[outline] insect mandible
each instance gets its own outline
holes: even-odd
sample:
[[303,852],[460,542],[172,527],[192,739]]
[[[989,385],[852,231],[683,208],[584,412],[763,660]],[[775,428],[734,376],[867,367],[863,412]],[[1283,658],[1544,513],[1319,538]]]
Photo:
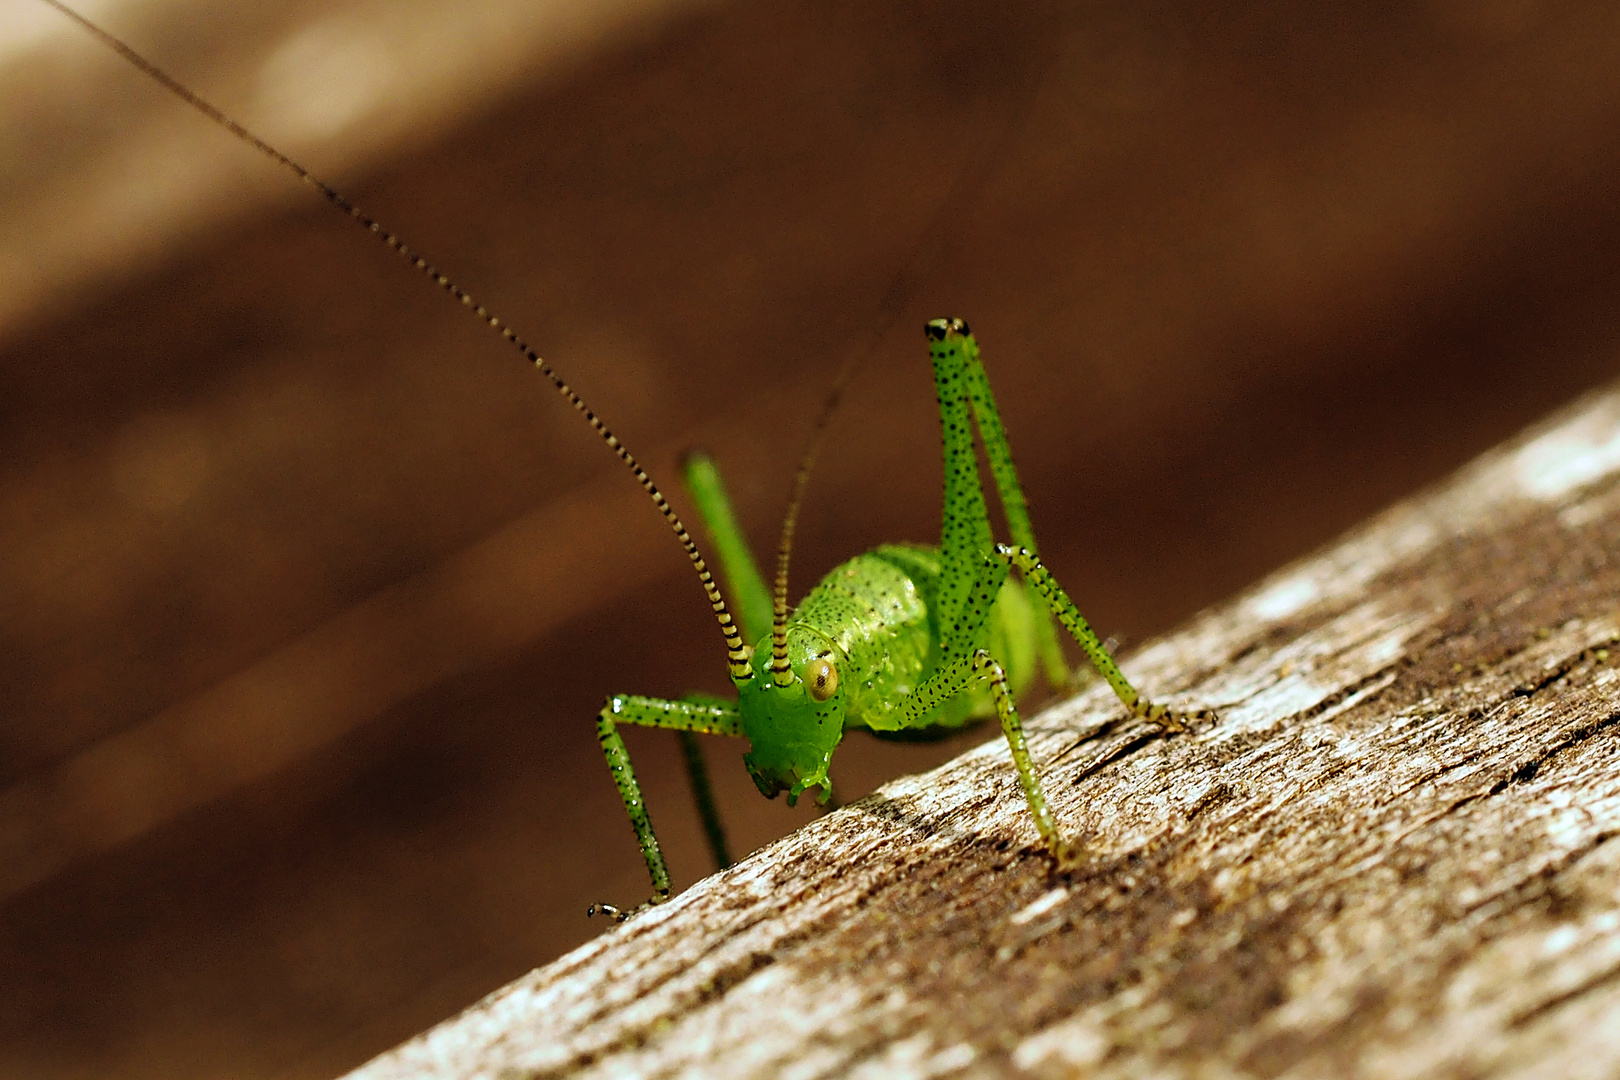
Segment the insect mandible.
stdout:
[[[566,381],[515,332],[422,256],[312,173],[224,115],[124,44],[56,1],[47,0],[177,96],[302,180],[474,314],[532,363],[611,448],[646,491],[687,554],[722,632],[735,702],[698,694],[676,700],[615,693],[597,716],[597,735],[645,860],[654,893],[643,905],[627,910],[603,903],[592,908],[621,919],[670,897],[670,876],[618,727],[624,723],[676,731],[682,741],[693,790],[718,865],[730,861],[695,734],[746,737],[745,768],[768,799],[785,793],[790,804],[814,788],[823,804],[832,797],[830,758],[847,730],[926,737],[951,733],[974,721],[997,717],[1040,839],[1061,867],[1077,862],[1081,848],[1059,831],[1049,811],[1013,700],[1041,671],[1056,689],[1070,680],[1053,621],[1066,628],[1130,712],[1173,732],[1210,715],[1209,710],[1179,711],[1150,702],[1123,676],[1109,652],[1040,560],[1029,515],[975,338],[962,319],[934,319],[925,326],[940,406],[945,466],[943,529],[938,547],[898,544],[881,546],[834,569],[790,612],[787,581],[794,526],[813,452],[800,465],[779,543],[774,584],[769,590],[742,537],[714,463],[702,454],[687,458],[682,477],[715,548],[736,615],[682,520],[641,465]],[[978,464],[981,443],[1013,542],[995,543]]]

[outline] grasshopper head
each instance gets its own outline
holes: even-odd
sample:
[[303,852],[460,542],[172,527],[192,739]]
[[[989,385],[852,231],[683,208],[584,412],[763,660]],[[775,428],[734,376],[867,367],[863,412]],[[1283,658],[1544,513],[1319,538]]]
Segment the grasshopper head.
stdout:
[[819,785],[823,803],[832,793],[827,772],[831,755],[842,737],[846,700],[839,678],[840,649],[819,635],[801,628],[791,628],[788,635],[791,680],[782,686],[772,673],[770,640],[763,641],[753,654],[751,678],[738,686],[743,728],[752,745],[743,761],[760,791],[770,799],[786,790],[789,806],[807,789]]

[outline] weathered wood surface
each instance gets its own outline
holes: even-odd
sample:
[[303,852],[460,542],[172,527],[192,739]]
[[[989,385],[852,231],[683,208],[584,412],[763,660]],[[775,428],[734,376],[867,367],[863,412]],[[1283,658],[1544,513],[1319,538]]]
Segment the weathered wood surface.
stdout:
[[1126,669],[1144,685],[1180,702],[1218,705],[1220,722],[1193,735],[1158,739],[1097,688],[1033,720],[1031,742],[1060,822],[1089,838],[1094,860],[1084,873],[1057,877],[1035,840],[1004,746],[995,740],[928,775],[902,779],[702,882],[669,904],[532,973],[351,1075],[356,1079],[581,1076],[821,1077],[1027,1076],[1613,1076],[1620,1073],[1620,605],[1620,390],[1589,400],[1223,607],[1132,657]]

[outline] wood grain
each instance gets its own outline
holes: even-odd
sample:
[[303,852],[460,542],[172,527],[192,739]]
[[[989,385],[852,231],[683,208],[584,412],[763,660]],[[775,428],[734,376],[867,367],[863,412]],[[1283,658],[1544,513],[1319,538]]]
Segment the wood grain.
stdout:
[[929,774],[896,781],[698,884],[669,904],[520,979],[462,1014],[353,1073],[351,1079],[575,1076],[1442,1076],[1612,1075],[1620,1059],[1620,823],[1620,572],[1620,391],[1579,406],[1131,658],[1130,674],[1178,700],[1219,705],[1219,723],[1189,736],[1162,738],[1130,721],[1100,687],[1033,720],[1033,744],[1061,822],[1091,839],[1090,867],[1061,877],[1038,848],[1003,745],[994,740]]

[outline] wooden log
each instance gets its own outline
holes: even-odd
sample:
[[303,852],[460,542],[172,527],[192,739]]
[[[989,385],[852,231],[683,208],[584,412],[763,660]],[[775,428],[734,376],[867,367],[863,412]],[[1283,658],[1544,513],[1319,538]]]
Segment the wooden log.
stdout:
[[533,973],[351,1074],[354,1080],[579,1076],[809,1077],[1060,1076],[1614,1076],[1620,1069],[1620,556],[1620,389],[1579,405],[1139,653],[1124,666],[1140,685],[1177,702],[1218,706],[1219,722],[1192,734],[1161,738],[1098,687],[1033,719],[1030,741],[1060,823],[1088,840],[1092,860],[1082,872],[1058,875],[1036,839],[1004,745],[998,738],[929,774],[897,780]]

